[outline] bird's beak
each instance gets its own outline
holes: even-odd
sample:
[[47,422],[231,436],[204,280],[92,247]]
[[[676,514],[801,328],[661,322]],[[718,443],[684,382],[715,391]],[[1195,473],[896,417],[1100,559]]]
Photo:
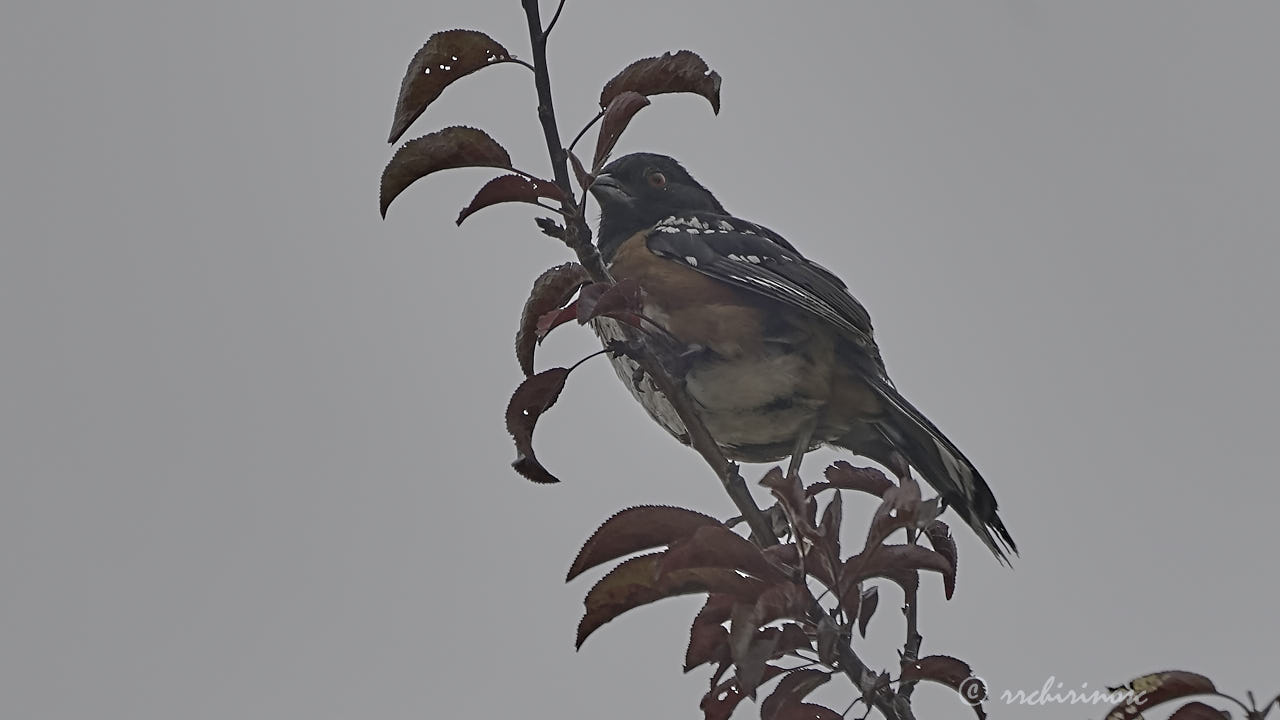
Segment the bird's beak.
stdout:
[[596,177],[588,189],[601,205],[607,202],[616,202],[630,204],[633,199],[632,195],[613,177],[607,173],[602,173]]

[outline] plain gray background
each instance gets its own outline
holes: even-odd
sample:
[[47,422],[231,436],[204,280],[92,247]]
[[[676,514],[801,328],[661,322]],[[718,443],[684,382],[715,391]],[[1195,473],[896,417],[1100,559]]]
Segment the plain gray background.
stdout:
[[[434,29],[479,27],[528,58],[519,2],[8,2],[0,26],[3,87],[0,404],[0,714],[7,718],[695,717],[706,674],[678,672],[695,598],[668,601],[623,617],[572,651],[581,598],[599,573],[565,586],[561,578],[578,546],[607,515],[628,504],[667,502],[725,516],[733,509],[698,459],[651,424],[602,360],[585,366],[539,429],[538,448],[565,484],[537,487],[513,475],[501,411],[520,376],[510,349],[517,316],[532,277],[568,254],[532,228],[527,206],[492,208],[455,229],[453,217],[490,172],[460,170],[419,182],[379,221],[376,192],[395,95],[408,59]],[[935,577],[923,586],[925,651],[963,656],[994,689],[1095,688],[1173,666],[1208,673],[1227,691],[1280,691],[1274,532],[1278,335],[1279,5],[1267,3],[989,1],[957,3],[570,2],[552,41],[553,80],[566,135],[590,117],[601,84],[634,58],[687,47],[725,76],[719,118],[698,97],[661,96],[638,116],[618,149],[674,153],[735,212],[774,228],[843,277],[872,312],[893,378],[982,468],[1024,553],[1013,571],[1001,569],[961,527],[958,594],[947,604]],[[460,122],[485,127],[533,172],[546,169],[529,72],[514,65],[490,68],[447,90],[406,137]],[[863,655],[885,667],[903,631],[888,587]],[[544,345],[541,366],[572,361],[594,347],[589,334],[566,327]],[[1101,718],[1105,706],[1001,708],[997,717]],[[921,717],[964,717],[967,712],[941,687],[917,693]],[[871,506],[849,497],[846,514],[859,533]]]

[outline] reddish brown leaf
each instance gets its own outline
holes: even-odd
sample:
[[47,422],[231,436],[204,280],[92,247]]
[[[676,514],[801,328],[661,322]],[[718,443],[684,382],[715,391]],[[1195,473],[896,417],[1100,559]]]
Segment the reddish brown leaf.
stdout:
[[434,33],[415,55],[408,66],[401,85],[388,142],[394,143],[440,94],[449,85],[460,78],[487,66],[511,61],[511,57],[505,48],[490,37],[478,31],[458,29]]
[[[720,662],[723,671],[725,662],[732,662],[728,648],[728,634],[722,625],[730,616],[734,607],[741,604],[735,597],[712,594],[696,617],[690,629],[689,648],[685,653],[685,673],[706,662]],[[785,623],[779,628],[771,628],[763,631],[776,638],[773,647],[773,657],[780,657],[795,650],[813,650],[813,644],[803,627],[794,623]],[[744,626],[752,624],[754,620],[745,621]]]
[[454,126],[411,140],[398,149],[383,172],[381,181],[380,210],[384,218],[392,201],[416,180],[438,171],[466,167],[493,167],[511,170],[511,160],[506,150],[483,131],[474,128]]
[[571,150],[568,153],[572,170],[579,185],[580,189],[584,190],[592,184],[594,180],[594,176],[587,172],[580,159]]
[[953,657],[933,655],[902,663],[900,680],[905,683],[925,680],[945,685],[958,692],[965,703],[971,705],[979,718],[986,718],[986,714],[980,703],[987,697],[987,690],[982,680],[974,675],[969,665]]
[[721,625],[728,620],[736,598],[730,595],[712,594],[694,619],[690,631],[690,641],[686,651],[685,662],[683,670],[687,672],[705,663],[712,662],[725,663],[730,661],[728,645],[728,631]]
[[832,557],[840,557],[840,532],[842,524],[842,495],[838,491],[824,509],[821,523],[818,528],[819,541],[824,549]]
[[507,429],[515,441],[517,449],[517,458],[512,464],[514,469],[524,477],[538,483],[554,483],[560,481],[537,460],[532,443],[532,436],[539,417],[554,404],[562,390],[571,369],[556,367],[526,378],[511,396],[506,413]]
[[700,528],[706,526],[722,526],[719,521],[706,515],[683,508],[664,506],[637,506],[620,511],[605,521],[583,545],[568,571],[567,582],[591,567],[638,552],[675,543],[691,535]]
[[[746,696],[739,686],[736,677],[732,676],[723,682],[718,684],[703,697],[700,706],[704,713],[704,720],[728,720],[737,706]],[[763,670],[760,684],[784,672],[783,668],[772,665],[766,665]]]
[[752,606],[740,603],[734,607],[729,631],[730,639],[730,652],[739,687],[743,693],[754,699],[756,690],[762,681],[767,661],[776,656],[781,632],[760,631],[755,621]]
[[665,53],[662,57],[647,58],[632,62],[605,85],[600,98],[600,107],[607,108],[613,100],[624,92],[631,91],[646,96],[677,92],[688,92],[700,95],[709,101],[715,113],[719,113],[721,76],[709,68],[700,56],[688,50],[682,50],[675,53]]
[[858,583],[845,583],[843,587],[843,592],[837,596],[839,606],[849,620],[851,628],[853,620],[856,620],[861,609],[863,586]]
[[628,90],[624,90],[611,99],[602,116],[592,167],[593,173],[598,172],[603,165],[630,121],[639,110],[651,103],[644,95]]
[[575,647],[580,647],[587,637],[600,627],[628,610],[666,598],[684,594],[707,593],[729,594],[745,601],[753,601],[763,589],[763,584],[756,580],[743,577],[731,571],[708,568],[685,570],[670,573],[660,578],[655,575],[661,553],[653,553],[626,560],[617,566],[591,589],[584,600],[585,614],[579,624]]
[[878,606],[878,587],[872,586],[862,590],[860,595],[858,615],[858,622],[859,632],[862,637],[866,638],[866,629]]
[[695,623],[699,622],[708,624],[721,625],[729,620],[733,605],[738,601],[734,596],[717,594],[709,595],[707,602],[695,617]]
[[778,639],[774,651],[774,659],[779,658],[798,649],[813,651],[813,643],[808,633],[797,623],[786,623],[777,628],[769,628],[765,632],[778,634]]
[[792,671],[785,675],[770,695],[760,703],[760,720],[775,720],[783,706],[798,704],[815,689],[829,681],[830,676],[827,672],[811,669],[802,669]]
[[585,324],[589,318],[593,316],[595,306],[612,285],[605,282],[587,284],[580,290],[577,305],[580,322]]
[[946,685],[954,689],[958,689],[959,685],[973,675],[969,665],[960,660],[953,657],[937,655],[923,657],[914,662],[903,662],[901,670],[901,680],[905,682],[913,682],[923,680],[928,680]]
[[559,201],[565,200],[564,194],[555,183],[540,179],[535,181],[520,175],[502,175],[491,180],[483,186],[468,206],[461,211],[456,221],[459,226],[465,219],[479,210],[499,203],[520,202],[538,205],[537,200],[543,198]]
[[773,720],[844,720],[844,716],[837,712],[824,706],[806,703],[794,703],[785,705],[778,711]]
[[539,344],[551,331],[563,324],[576,320],[579,311],[576,300],[563,308],[551,310],[538,318],[535,332],[536,340]]
[[728,631],[720,625],[696,625],[691,630],[690,641],[686,651],[685,663],[683,669],[685,673],[705,663],[714,662],[722,663],[729,660],[729,638]]
[[762,593],[756,603],[738,602],[732,607],[729,634],[729,651],[742,692],[752,697],[761,680],[761,671],[768,660],[775,659],[799,648],[813,650],[809,634],[799,624],[787,623],[780,628],[774,627],[761,630],[760,626],[784,617],[805,617],[804,609],[796,610],[797,604],[808,608],[812,602],[806,589],[786,582],[772,587]]
[[597,317],[608,316],[617,319],[643,312],[643,306],[640,287],[634,278],[627,278],[612,285],[600,284],[602,291],[598,295],[596,286],[585,293],[579,305],[578,320],[584,324]]
[[708,525],[699,528],[690,536],[672,545],[664,554],[659,570],[660,575],[680,570],[702,567],[741,571],[766,581],[777,582],[784,580],[785,576],[766,559],[759,547],[725,527],[721,525]]
[[1183,706],[1169,716],[1168,720],[1230,720],[1230,713],[1220,710],[1199,701],[1193,701]]
[[944,573],[950,569],[950,565],[946,558],[938,552],[924,548],[918,545],[888,545],[874,548],[870,553],[861,553],[846,560],[841,581],[850,584],[858,583],[872,577],[884,577],[894,581],[908,589],[909,578],[914,577],[916,571],[927,570]]
[[813,539],[817,534],[813,521],[816,511],[816,503],[806,496],[803,486],[798,477],[787,477],[780,468],[775,466],[759,481],[760,485],[767,488],[787,511],[790,517],[798,526],[796,530],[806,538]]
[[589,278],[586,270],[576,263],[567,263],[547,269],[536,279],[523,309],[515,342],[516,355],[521,369],[527,377],[533,374],[535,345],[540,336],[538,326],[543,315],[565,305]]
[[1106,720],[1128,720],[1139,717],[1145,710],[1168,701],[1193,695],[1217,693],[1216,688],[1211,680],[1203,675],[1182,671],[1167,671],[1147,675],[1135,679],[1124,686],[1107,689],[1112,692],[1130,692],[1128,701],[1115,706],[1106,716]]
[[926,528],[924,534],[934,549],[936,551],[945,557],[950,565],[950,569],[943,573],[944,591],[946,599],[950,600],[954,594],[958,564],[957,547],[948,525],[943,521],[934,519]]
[[881,471],[869,467],[856,468],[846,461],[838,461],[825,469],[824,474],[827,482],[817,482],[809,486],[807,493],[811,496],[828,489],[849,489],[867,493],[877,497],[883,497],[884,493],[895,485]]
[[896,487],[892,487],[884,493],[881,505],[877,509],[872,519],[864,549],[864,554],[885,541],[894,531],[915,525],[920,502],[919,487],[913,481]]
[[814,606],[812,596],[806,587],[793,582],[779,582],[761,593],[756,602],[751,618],[758,627],[771,623],[779,619],[787,618],[807,621],[809,612]]

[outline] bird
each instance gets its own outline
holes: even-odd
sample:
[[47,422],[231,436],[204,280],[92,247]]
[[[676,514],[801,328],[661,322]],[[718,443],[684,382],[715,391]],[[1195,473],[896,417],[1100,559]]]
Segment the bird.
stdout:
[[[642,315],[681,345],[681,380],[703,423],[729,460],[762,464],[790,457],[792,473],[805,453],[822,445],[840,447],[894,469],[908,463],[937,491],[944,504],[958,514],[1002,563],[1018,548],[999,515],[996,497],[975,466],[891,381],[875,338],[869,313],[836,274],[809,259],[779,233],[733,215],[674,158],[654,153],[633,153],[611,161],[597,172],[588,189],[601,208],[596,247],[614,280],[635,282],[641,290]],[[655,384],[639,382],[635,363],[621,355],[613,366],[654,420],[683,442],[689,442],[683,423]],[[623,338],[621,325],[601,318],[595,327],[605,341]]]

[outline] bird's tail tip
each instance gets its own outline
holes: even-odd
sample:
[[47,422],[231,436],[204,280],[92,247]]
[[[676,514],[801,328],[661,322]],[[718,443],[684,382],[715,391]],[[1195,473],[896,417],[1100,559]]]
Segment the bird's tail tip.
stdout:
[[1020,556],[1016,543],[998,515],[992,514],[986,518],[979,518],[971,515],[965,518],[967,522],[1002,565],[1012,567],[1011,555],[1015,557]]

